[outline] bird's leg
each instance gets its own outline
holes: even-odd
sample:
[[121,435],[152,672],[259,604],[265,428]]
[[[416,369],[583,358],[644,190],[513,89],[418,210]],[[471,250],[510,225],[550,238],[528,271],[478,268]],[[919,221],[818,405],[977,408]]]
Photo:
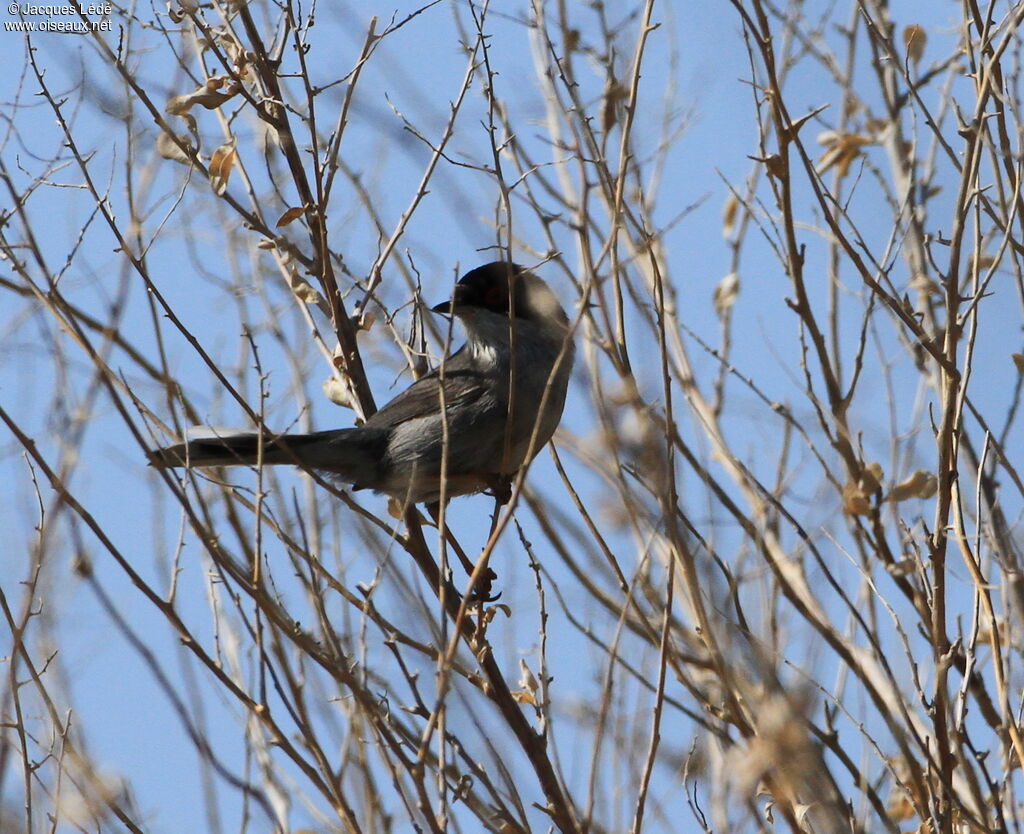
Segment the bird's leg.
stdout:
[[[473,564],[445,523],[443,531],[444,536],[447,543],[454,551],[463,567],[467,572],[471,573],[473,569]],[[440,502],[429,502],[426,507],[436,527],[441,530]]]
[[[495,601],[501,596],[500,592],[494,595],[491,594],[493,584],[497,577],[496,572],[488,565],[484,566],[483,570],[478,570],[476,565],[471,564],[467,570],[471,577],[477,577],[471,593],[471,600],[482,603]],[[497,517],[497,508],[496,506],[487,540],[489,542],[494,530]],[[484,614],[482,606],[480,610],[481,618]]]
[[[494,535],[498,525],[501,507],[508,503],[511,497],[511,491],[513,476],[494,475],[489,480],[489,492],[494,495],[495,505],[491,517],[487,541],[489,542]],[[495,601],[500,597],[500,593],[494,596],[490,595],[493,583],[497,578],[496,572],[488,565],[480,574],[474,590],[474,596],[483,598],[482,601]]]

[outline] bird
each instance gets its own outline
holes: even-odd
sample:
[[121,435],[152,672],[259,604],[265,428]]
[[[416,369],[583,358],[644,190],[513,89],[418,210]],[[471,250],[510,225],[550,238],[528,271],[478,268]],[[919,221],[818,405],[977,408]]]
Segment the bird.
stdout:
[[441,499],[493,490],[497,496],[507,489],[512,477],[547,444],[561,420],[574,358],[574,349],[568,317],[549,285],[526,267],[500,260],[473,269],[461,277],[449,299],[431,308],[433,313],[453,316],[462,322],[467,338],[465,344],[431,372],[421,377],[358,426],[300,434],[234,433],[188,441],[149,452],[150,464],[158,468],[290,464],[323,473],[353,489],[370,489],[406,503],[436,503]]

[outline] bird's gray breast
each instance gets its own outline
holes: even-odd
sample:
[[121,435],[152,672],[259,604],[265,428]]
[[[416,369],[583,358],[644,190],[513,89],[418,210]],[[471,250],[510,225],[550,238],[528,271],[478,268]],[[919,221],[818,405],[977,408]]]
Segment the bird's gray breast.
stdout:
[[481,361],[495,360],[498,380],[496,386],[501,413],[500,424],[501,437],[495,448],[495,471],[505,474],[513,473],[542,448],[552,436],[561,418],[572,360],[571,346],[562,356],[562,342],[521,323],[513,345],[477,345],[476,352]]

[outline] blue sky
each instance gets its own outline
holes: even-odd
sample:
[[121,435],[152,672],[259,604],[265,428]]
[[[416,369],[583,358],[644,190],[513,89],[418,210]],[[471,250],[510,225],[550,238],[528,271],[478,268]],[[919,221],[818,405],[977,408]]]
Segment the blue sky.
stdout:
[[[686,325],[712,346],[720,336],[711,294],[731,267],[720,216],[730,183],[741,187],[757,150],[749,68],[737,16],[727,3],[657,5],[659,28],[651,37],[636,132],[638,152],[654,152],[665,107],[685,129],[667,159],[655,219],[662,224],[692,206],[664,240]],[[202,830],[206,825],[195,753],[160,688],[70,565],[77,550],[84,548],[116,609],[146,640],[173,681],[206,674],[188,664],[161,617],[82,529],[64,532],[57,563],[48,566],[46,607],[60,638],[60,662],[91,752],[113,777],[127,776],[150,831]],[[227,211],[200,181],[185,188],[185,168],[161,161],[146,196],[145,234],[155,238],[147,257],[154,282],[221,368],[232,372],[253,362],[240,320],[264,320],[263,310],[284,297],[268,257],[246,244],[246,230],[223,231]],[[442,2],[388,37],[363,71],[341,155],[361,173],[380,216],[392,225],[408,205],[427,157],[427,147],[402,128],[402,115],[432,138],[441,132],[465,71],[452,8]],[[135,567],[160,587],[180,520],[172,499],[101,393],[100,405],[83,438],[71,487]],[[121,332],[152,359],[156,350],[145,290],[127,267],[71,166],[54,171],[29,204],[53,272],[83,235],[83,247],[61,279],[61,288],[86,309],[101,315],[119,298],[125,305]],[[114,212],[125,218],[124,174],[149,164],[152,120],[142,116],[136,158],[130,158],[116,116],[124,105],[122,88],[86,39],[48,33],[31,40],[51,90],[67,92],[79,147],[109,191]],[[62,427],[54,402],[86,402],[93,396],[89,360],[65,339],[71,378],[55,378],[48,343],[60,338],[50,318],[5,290],[0,315],[0,399],[45,451],[54,452]],[[752,231],[741,264],[733,362],[743,376],[756,379],[770,399],[790,404],[802,419],[813,415],[804,399],[788,280],[758,233]],[[493,244],[494,188],[482,173],[445,162],[399,245],[420,271],[427,302],[446,297],[455,273],[493,258],[479,250]],[[310,344],[302,345],[305,324],[293,310],[253,336],[268,374],[268,411],[280,426],[299,418],[303,391],[313,403],[312,422],[319,428],[348,424],[352,418],[318,394],[327,366]],[[26,65],[24,36],[2,31],[4,50],[16,68],[0,81],[10,132],[2,156],[23,188],[63,141]],[[488,19],[498,94],[508,100],[524,142],[543,159],[543,104],[537,92],[523,4],[504,5]],[[1019,348],[1020,307],[1008,274],[993,283],[994,302],[985,306],[974,372],[985,377],[974,393],[998,415],[1017,378],[1008,353]],[[352,68],[373,14],[385,24],[395,7],[341,2],[320,10],[309,57],[317,83],[329,83]],[[24,576],[38,512],[18,443],[0,433],[0,477],[5,486],[0,525],[10,536],[0,562],[4,577]],[[853,409],[865,448],[891,470],[889,401],[902,429],[922,397],[912,368],[896,369],[892,390],[880,375],[865,379]],[[753,396],[731,381],[731,410],[726,422],[737,448],[769,481],[777,463],[778,428]],[[206,423],[246,426],[245,414],[220,388],[186,341],[167,328],[163,348],[176,375],[189,381]],[[352,191],[340,188],[332,205],[332,243],[354,275],[364,277],[377,252],[378,239]],[[190,88],[158,34],[144,29],[134,44],[137,74],[158,105]],[[789,106],[795,116],[831,104],[805,131],[805,141],[834,123],[836,89],[823,75],[798,64],[789,83]],[[924,25],[930,37],[925,62],[949,51],[957,9],[953,3],[892,3],[893,20]],[[400,358],[380,327],[360,338],[379,404],[405,385]],[[204,559],[186,535],[180,593],[190,624],[209,636]],[[236,764],[240,754],[239,707],[200,685],[217,753]],[[488,149],[480,91],[474,89],[449,150],[452,161],[486,161]],[[863,167],[850,206],[870,247],[881,250],[891,228]],[[515,543],[497,554],[505,601],[526,611],[532,598],[532,578]],[[552,655],[568,687],[576,655],[587,674],[601,667],[600,654],[567,628]],[[566,412],[566,431],[583,439],[596,432],[585,374],[580,369]],[[343,537],[335,546],[338,568],[347,584],[372,581],[378,565],[359,559],[359,539]],[[481,544],[490,507],[486,498],[460,500],[451,515],[466,540]],[[827,291],[824,241],[812,210],[804,210],[809,272],[823,276],[811,289],[820,301]],[[840,512],[834,497],[822,502],[812,461],[798,468],[806,484],[807,524],[827,523]],[[908,362],[891,329],[872,329],[871,369]],[[510,655],[532,652],[535,623],[524,618],[491,638]],[[530,483],[561,506],[569,506],[547,454],[539,456]],[[257,177],[261,136],[251,121],[239,118],[232,130]],[[700,384],[710,385],[718,362],[689,340]],[[901,465],[908,472],[934,465],[928,434]],[[410,292],[392,271],[380,291],[392,308],[402,306]],[[282,511],[307,487],[286,473],[275,506]],[[956,181],[939,177],[946,189],[930,219],[941,233]],[[155,410],[166,403],[157,385],[135,378],[141,397]],[[657,369],[640,354],[637,377],[656,394]],[[333,120],[343,88],[320,98],[321,119]],[[206,152],[215,145],[218,127],[210,114],[202,113]],[[247,402],[259,401],[254,375],[238,373]],[[253,292],[240,298],[230,277],[252,273]],[[551,279],[567,308],[577,300],[569,284]],[[536,247],[544,242],[526,217],[519,232]],[[855,313],[840,335],[853,344],[860,334]],[[725,528],[713,532],[727,554],[736,532]],[[848,286],[843,303],[856,310],[862,287]],[[896,258],[892,281],[902,288],[910,278]],[[596,97],[605,80],[593,73],[584,92]],[[883,149],[870,148],[865,158],[884,170]],[[290,366],[278,339],[287,341],[301,361]],[[226,831],[238,808],[222,807]],[[398,328],[408,327],[408,307],[395,319]],[[366,496],[366,504],[380,510],[383,499]],[[398,20],[417,5],[397,6]],[[238,177],[228,190],[243,197]]]

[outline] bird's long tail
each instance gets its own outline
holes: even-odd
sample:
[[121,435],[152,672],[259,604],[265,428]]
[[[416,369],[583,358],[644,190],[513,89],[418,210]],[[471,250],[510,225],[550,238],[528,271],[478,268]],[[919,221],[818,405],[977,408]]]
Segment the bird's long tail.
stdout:
[[270,436],[247,433],[232,434],[191,440],[149,452],[150,465],[158,468],[191,467],[210,467],[240,465],[272,465],[287,464],[330,472],[353,484],[371,486],[378,482],[386,443],[386,433],[365,428],[349,428],[311,433]]

